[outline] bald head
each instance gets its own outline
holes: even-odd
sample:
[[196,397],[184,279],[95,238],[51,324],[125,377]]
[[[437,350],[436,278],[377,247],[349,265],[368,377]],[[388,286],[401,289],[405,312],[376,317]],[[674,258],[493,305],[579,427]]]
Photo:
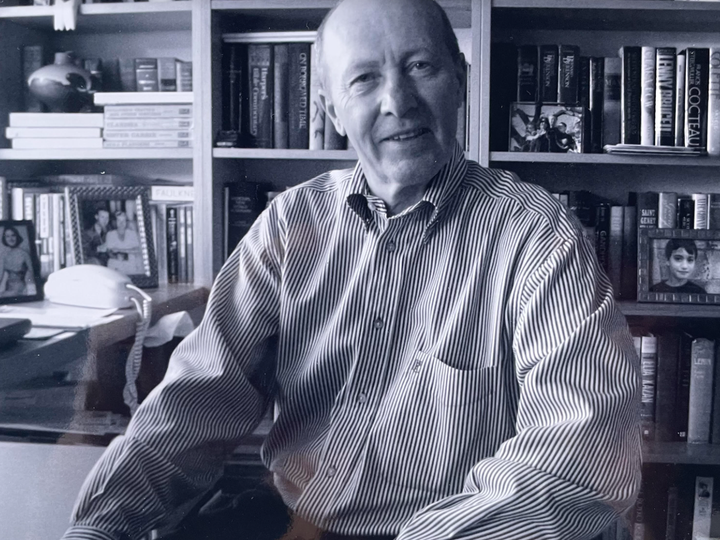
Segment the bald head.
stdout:
[[442,40],[455,63],[460,63],[464,61],[459,46],[457,38],[445,11],[435,0],[340,0],[327,14],[318,29],[315,44],[318,63],[316,67],[321,82],[325,85],[325,58],[323,53],[324,39],[327,28],[336,29],[344,23],[351,22],[357,17],[369,16],[379,20],[388,9],[402,9],[407,10],[408,16],[419,16],[428,17],[434,20],[435,31],[442,34]]

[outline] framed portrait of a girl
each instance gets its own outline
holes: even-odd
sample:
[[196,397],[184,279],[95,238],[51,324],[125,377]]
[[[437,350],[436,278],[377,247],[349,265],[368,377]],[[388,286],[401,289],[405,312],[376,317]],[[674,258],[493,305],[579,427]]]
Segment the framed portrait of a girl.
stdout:
[[42,299],[42,285],[40,275],[40,266],[35,243],[35,230],[32,221],[17,221],[1,220],[0,225],[0,304],[27,302]]

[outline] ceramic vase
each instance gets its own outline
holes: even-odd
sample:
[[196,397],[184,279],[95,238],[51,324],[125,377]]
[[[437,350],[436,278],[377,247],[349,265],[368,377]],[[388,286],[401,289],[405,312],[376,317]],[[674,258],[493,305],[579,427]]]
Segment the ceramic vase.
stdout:
[[90,103],[92,85],[91,76],[89,72],[75,65],[73,52],[59,52],[55,54],[54,63],[42,67],[31,74],[28,80],[30,92],[42,103],[48,107],[51,112],[79,112],[83,106]]

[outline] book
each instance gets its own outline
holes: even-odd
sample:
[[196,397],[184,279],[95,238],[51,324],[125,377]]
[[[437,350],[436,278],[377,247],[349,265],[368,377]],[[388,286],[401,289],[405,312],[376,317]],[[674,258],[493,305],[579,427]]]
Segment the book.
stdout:
[[289,44],[285,43],[273,44],[273,55],[274,63],[273,72],[274,76],[273,89],[273,132],[274,148],[285,149],[289,147],[289,135],[290,131],[289,120]]
[[[193,114],[193,106],[190,104],[165,104],[143,105],[119,104],[121,105],[105,105],[103,114],[98,115],[102,120],[100,126],[106,121],[112,119],[132,119],[155,118],[191,118]],[[157,95],[167,95],[158,93]],[[153,96],[156,94],[148,94]]]
[[95,138],[12,138],[11,145],[13,149],[96,149],[103,148],[103,140],[99,137]]
[[187,270],[186,281],[190,283],[194,282],[194,209],[192,205],[185,205],[184,208],[185,212],[186,242]]
[[544,103],[552,103],[557,101],[558,91],[558,46],[553,44],[549,44],[540,46],[540,59],[539,82],[540,101]]
[[158,57],[157,60],[158,84],[159,90],[161,92],[176,92],[177,90],[176,58],[170,57]]
[[137,92],[159,92],[158,66],[157,58],[135,58],[134,61],[135,70],[136,88]]
[[678,198],[676,192],[658,192],[658,228],[665,228],[674,229],[677,225],[677,208]]
[[677,439],[675,419],[675,413],[677,390],[677,377],[679,357],[680,337],[676,331],[668,330],[657,334],[657,358],[656,381],[655,410],[655,440],[661,442],[671,442]]
[[534,45],[522,45],[517,48],[517,101],[524,101],[533,102],[537,101],[538,93],[538,65],[539,61],[538,56],[538,47]]
[[686,147],[707,148],[707,114],[708,98],[707,94],[708,84],[709,56],[709,49],[705,48],[686,48],[685,123],[684,141]]
[[693,338],[690,334],[682,333],[680,337],[680,349],[678,359],[677,379],[675,420],[676,430],[676,441],[683,442],[687,441],[687,437],[689,410],[689,404],[691,373],[692,359],[692,348]]
[[31,112],[42,112],[45,108],[38,99],[31,93],[27,82],[31,74],[41,68],[44,64],[44,48],[42,44],[34,44],[32,45],[26,45],[22,47],[22,71],[23,87],[24,111]]
[[185,61],[177,60],[175,65],[177,89],[178,92],[193,92],[193,84],[192,77],[193,79],[192,61]]
[[82,128],[60,127],[56,128],[44,127],[7,127],[5,131],[5,135],[7,139],[22,138],[101,138],[101,129],[96,127],[86,128]]
[[622,63],[620,58],[605,58],[604,65],[603,111],[603,128],[602,145],[612,145],[620,143],[621,109],[621,83]]
[[150,201],[162,201],[185,202],[193,202],[195,193],[193,185],[152,185],[150,188]]
[[621,276],[620,299],[633,300],[637,297],[637,214],[636,207],[631,205],[626,205],[623,211],[621,258],[622,267]]
[[671,47],[661,47],[656,49],[656,66],[655,71],[656,75],[655,90],[655,137],[654,144],[660,146],[673,146],[675,142],[675,94],[676,68],[675,64],[676,54],[676,49]]
[[264,208],[266,203],[266,196],[262,185],[250,182],[235,182],[224,187],[224,224],[225,258],[227,258],[247,232]]
[[622,61],[621,96],[621,142],[625,144],[641,144],[641,68],[642,64],[641,47],[635,46],[627,46],[620,49],[620,56]]
[[108,141],[113,140],[184,140],[193,138],[193,130],[139,130],[117,129],[103,129],[103,138]]
[[193,148],[193,142],[191,139],[179,140],[155,140],[134,139],[130,140],[106,140],[102,141],[102,148],[135,148],[158,149],[183,148]]
[[186,214],[182,205],[176,205],[177,213],[177,238],[178,272],[177,281],[183,283],[187,282],[187,255],[186,232]]
[[659,202],[659,194],[656,192],[640,192],[634,194],[634,201],[637,209],[638,227],[639,229],[648,228],[658,228]]
[[118,61],[121,87],[118,91],[125,92],[136,92],[137,88],[135,70],[135,62],[133,58],[119,58]]
[[311,70],[310,81],[310,94],[309,98],[310,102],[309,121],[308,146],[309,150],[322,150],[324,146],[325,113],[319,93],[321,88],[321,84],[317,67],[317,54],[315,46],[311,47],[311,59],[310,66]]
[[707,142],[707,154],[716,157],[720,156],[720,47],[711,47],[709,51],[708,92]]
[[0,176],[0,220],[6,220],[11,219],[9,194],[7,177],[3,176]]
[[247,46],[248,63],[249,127],[248,131],[251,138],[250,146],[260,148],[272,148],[273,144],[272,124],[273,66],[272,44],[262,43],[252,43]]
[[640,128],[640,144],[645,145],[655,145],[655,135],[654,131],[655,121],[655,78],[656,56],[654,47],[644,46],[641,49],[641,105]]
[[190,130],[193,126],[193,119],[189,117],[181,117],[171,118],[149,118],[105,119],[104,126],[105,129],[143,130]]
[[657,345],[658,337],[653,335],[645,335],[641,337],[641,352],[640,356],[641,364],[641,409],[640,414],[642,435],[645,440],[655,440],[655,402],[656,378],[658,362]]
[[166,213],[165,217],[166,223],[166,251],[167,279],[168,283],[177,283],[179,279],[179,267],[178,224],[178,210],[177,206],[169,205],[166,208]]
[[604,58],[600,57],[591,57],[589,60],[589,100],[590,144],[589,151],[595,153],[602,153],[603,141],[604,89]]
[[595,248],[598,261],[605,272],[608,273],[609,269],[609,246],[610,224],[610,205],[604,203],[596,205],[595,212]]
[[223,43],[221,51],[222,91],[221,105],[222,115],[222,130],[238,133],[240,132],[242,110],[241,105],[243,93],[242,91],[243,71],[245,52],[242,44]]
[[711,535],[712,515],[714,480],[712,476],[698,476],[695,478],[694,501],[692,527],[692,539],[697,540],[710,539]]
[[675,108],[675,132],[674,143],[676,147],[680,147],[684,146],[685,114],[685,87],[686,81],[685,77],[686,67],[686,58],[685,51],[679,51],[676,56],[676,85]]
[[693,229],[695,221],[695,210],[694,206],[695,202],[692,198],[684,197],[680,197],[677,201],[677,215],[676,226],[680,229]]
[[85,58],[83,61],[83,68],[91,74],[91,85],[90,89],[94,92],[102,91],[104,87],[102,61],[100,58]]
[[[98,92],[93,95],[94,104],[98,106],[117,105],[135,105],[170,104],[189,104],[193,103],[193,92],[171,92],[167,91],[163,92],[155,91],[139,91],[137,92]],[[107,106],[104,111],[107,112]]]
[[616,298],[621,297],[623,264],[622,257],[624,211],[624,207],[619,205],[613,205],[610,207],[607,263],[608,265],[608,276]]
[[716,193],[709,193],[708,196],[708,229],[715,230],[720,229],[720,194]]
[[691,363],[687,439],[688,443],[710,443],[712,402],[713,377],[715,352],[715,341],[705,338],[698,338],[692,341],[691,350]]
[[66,127],[70,128],[87,127],[103,127],[103,114],[99,113],[45,113],[23,112],[11,112],[9,115],[9,126],[14,127]]
[[311,47],[310,43],[290,43],[289,48],[289,85],[288,89],[289,109],[289,148],[298,149],[308,149],[309,131],[309,93],[311,61],[310,55]]
[[693,221],[692,228],[702,230],[709,228],[709,202],[710,198],[709,194],[703,193],[695,193],[690,196],[693,202]]
[[671,484],[668,488],[667,492],[666,503],[665,539],[666,540],[675,540],[677,537],[677,525],[678,503],[679,492],[677,484]]
[[579,47],[568,45],[560,45],[558,49],[558,94],[557,101],[562,104],[573,105],[578,103]]

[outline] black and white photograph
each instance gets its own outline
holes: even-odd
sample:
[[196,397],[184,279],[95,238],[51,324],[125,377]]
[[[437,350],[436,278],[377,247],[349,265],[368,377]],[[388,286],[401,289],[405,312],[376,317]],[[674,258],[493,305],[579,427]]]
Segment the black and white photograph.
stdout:
[[0,304],[16,303],[37,300],[42,298],[42,291],[38,259],[35,242],[35,231],[32,221],[0,221]]
[[147,189],[142,187],[122,187],[95,186],[91,187],[72,187],[67,189],[73,234],[73,252],[76,263],[100,265],[117,271],[127,276],[138,286],[150,287],[157,285],[157,264],[153,247],[152,230],[148,218],[149,214]]
[[554,104],[541,104],[516,102],[511,104],[510,115],[510,129],[509,150],[513,152],[558,153],[583,153],[585,122],[584,107]]
[[640,229],[638,300],[643,301],[677,303],[720,304],[720,231],[677,229]]

